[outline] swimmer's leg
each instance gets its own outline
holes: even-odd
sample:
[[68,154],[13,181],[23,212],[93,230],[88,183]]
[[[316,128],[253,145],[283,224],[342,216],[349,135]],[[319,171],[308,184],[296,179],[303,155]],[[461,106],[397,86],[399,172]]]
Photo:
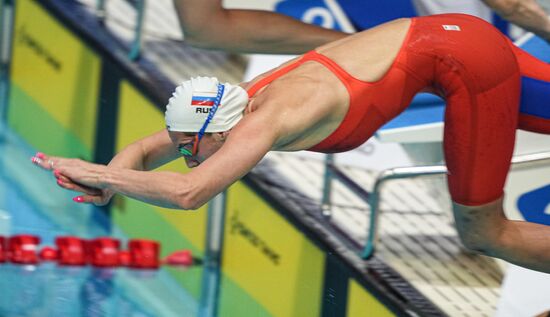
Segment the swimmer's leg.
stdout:
[[499,84],[491,89],[472,94],[472,89],[465,86],[457,87],[448,98],[445,122],[445,141],[444,148],[448,171],[449,188],[453,201],[453,211],[459,235],[465,246],[470,249],[532,269],[550,273],[550,226],[521,221],[514,221],[506,219],[503,209],[503,188],[509,168],[514,146],[515,132],[518,122],[518,107],[520,96],[520,77],[518,69],[516,75],[500,78]]
[[485,90],[473,94],[471,86],[464,85],[456,88],[452,95],[447,98],[447,106],[445,116],[444,139],[444,147],[445,159],[448,170],[448,178],[449,190],[454,202],[469,206],[477,206],[492,202],[502,197],[504,186],[509,169],[514,147],[517,122],[519,91],[519,74],[516,70],[516,75],[503,75],[498,84]]
[[503,209],[503,197],[492,202],[477,206],[467,206],[455,203],[453,205],[456,226],[462,241],[468,249],[490,256],[502,259],[529,269],[550,273],[550,226],[521,221],[514,221],[506,219]]

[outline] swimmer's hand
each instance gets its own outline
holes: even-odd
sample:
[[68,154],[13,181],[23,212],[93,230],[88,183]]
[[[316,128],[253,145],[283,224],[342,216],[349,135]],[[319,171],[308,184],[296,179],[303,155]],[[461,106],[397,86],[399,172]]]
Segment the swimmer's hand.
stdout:
[[73,198],[74,201],[80,203],[92,203],[97,206],[102,206],[108,204],[114,194],[111,190],[103,189],[93,186],[93,184],[85,184],[81,182],[75,181],[66,173],[63,173],[60,168],[64,167],[70,171],[71,167],[78,170],[78,165],[101,166],[103,165],[92,164],[78,159],[66,159],[57,157],[49,156],[39,152],[35,156],[31,158],[32,163],[46,170],[52,171],[57,180],[57,184],[62,188],[83,193],[84,195],[77,196]]
[[[99,194],[90,194],[80,195],[73,198],[74,201],[78,203],[89,203],[93,204],[97,206],[103,206],[108,204],[112,198],[114,194],[114,192],[110,190],[108,190],[102,189]],[[64,186],[60,184],[61,187],[68,189],[71,189],[69,188]]]

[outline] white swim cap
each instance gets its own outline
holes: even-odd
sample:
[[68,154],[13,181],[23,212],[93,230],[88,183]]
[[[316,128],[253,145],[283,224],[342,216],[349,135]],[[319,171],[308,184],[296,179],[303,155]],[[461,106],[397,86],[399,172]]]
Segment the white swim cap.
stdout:
[[[166,107],[165,116],[166,126],[169,131],[186,132],[196,133],[201,129],[216,98],[218,91],[219,80],[214,77],[194,77],[189,80],[184,82],[176,88]],[[238,121],[242,118],[244,110],[248,102],[248,94],[241,86],[224,83],[224,91],[219,106],[205,132],[222,132],[227,131],[236,125]]]

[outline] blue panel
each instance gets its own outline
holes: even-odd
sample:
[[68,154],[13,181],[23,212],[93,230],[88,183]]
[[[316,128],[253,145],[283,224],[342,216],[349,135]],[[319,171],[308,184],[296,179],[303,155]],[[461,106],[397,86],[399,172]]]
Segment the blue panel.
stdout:
[[494,26],[498,29],[504,34],[508,36],[509,36],[509,30],[510,26],[509,22],[501,17],[497,14],[493,12],[492,21]]
[[544,40],[538,37],[534,36],[520,46],[524,50],[541,60],[546,62],[550,62],[550,45]]
[[299,20],[332,29],[342,31],[341,27],[338,23],[334,15],[326,5],[323,0],[285,0],[287,1],[282,1],[276,4],[275,8],[275,12],[290,16]]
[[440,97],[439,96],[428,93],[418,93],[413,99],[409,108],[414,107],[418,107],[437,106],[444,107],[445,101]]
[[385,22],[399,18],[406,17],[413,17],[418,15],[412,3],[412,0],[373,1],[357,0],[340,0],[339,2],[342,8],[348,16],[348,17],[358,30],[364,30]]
[[[520,112],[548,119],[550,118],[550,83],[527,77],[522,77],[522,95],[520,107]],[[532,55],[546,62],[550,62],[550,45],[544,40],[538,37],[534,36],[520,46],[520,47]]]
[[545,210],[550,203],[550,185],[547,185],[524,194],[519,198],[517,202],[517,206],[526,221],[538,223],[548,225],[550,225],[550,215],[545,213]]
[[442,122],[444,118],[445,106],[444,100],[434,95],[423,93],[416,96],[407,110],[382,127],[381,129],[391,129],[426,124]]
[[[373,1],[345,0],[339,0],[338,3],[349,21],[355,26],[358,31],[366,29],[388,21],[403,17],[412,17],[417,15],[411,0]],[[328,8],[323,0],[287,0],[276,3],[275,11],[295,18],[306,22],[338,30],[342,29],[337,19],[332,11]]]
[[548,82],[526,77],[522,77],[522,90],[520,108],[520,112],[526,114],[547,119],[550,119],[550,83]]

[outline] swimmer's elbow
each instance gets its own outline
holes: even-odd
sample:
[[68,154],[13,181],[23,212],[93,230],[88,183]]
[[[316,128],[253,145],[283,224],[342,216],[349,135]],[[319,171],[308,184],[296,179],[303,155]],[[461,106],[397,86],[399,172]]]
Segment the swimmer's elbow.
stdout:
[[215,43],[212,42],[208,40],[208,34],[188,32],[186,32],[188,31],[184,32],[185,37],[185,41],[187,44],[196,48],[207,49],[214,49]]
[[[230,43],[233,37],[232,35],[226,32],[229,27],[225,21],[224,14],[216,14],[208,19],[202,19],[198,20],[194,19],[190,19],[186,22],[181,24],[184,37],[185,43],[196,48],[207,49],[225,49],[226,43]],[[211,23],[212,20],[217,21],[216,23]]]
[[195,210],[201,207],[204,203],[199,198],[198,191],[194,188],[181,188],[176,194],[173,200],[178,209],[187,210]]
[[172,195],[172,202],[175,208],[185,210],[194,210],[199,208],[204,204],[199,197],[202,190],[200,188],[196,183],[187,179],[186,175],[181,175],[182,179],[179,180],[176,191]]
[[185,43],[195,48],[203,49],[208,50],[220,50],[235,51],[235,45],[238,41],[229,37],[225,38],[218,38],[216,33],[208,31],[202,31],[197,33],[185,32]]
[[196,199],[190,196],[186,195],[178,195],[178,196],[175,201],[175,204],[177,209],[186,210],[194,210],[199,209],[205,203],[201,202],[200,202]]

